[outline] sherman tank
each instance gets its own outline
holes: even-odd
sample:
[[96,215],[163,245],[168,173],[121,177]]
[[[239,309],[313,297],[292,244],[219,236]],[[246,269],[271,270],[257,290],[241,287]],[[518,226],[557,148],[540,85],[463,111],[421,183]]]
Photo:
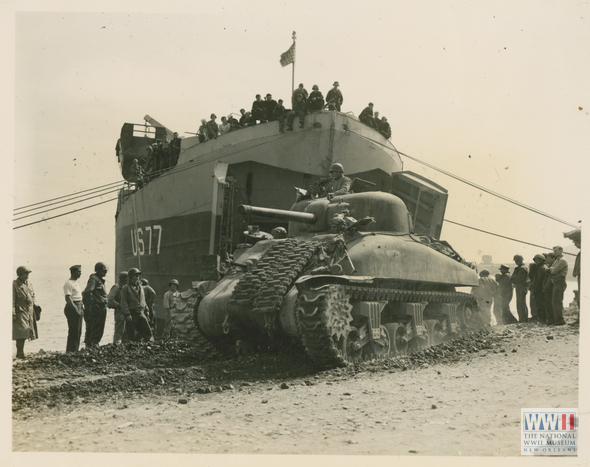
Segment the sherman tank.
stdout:
[[456,335],[467,322],[466,304],[473,300],[471,295],[456,291],[456,287],[479,285],[474,265],[469,264],[445,242],[412,233],[411,217],[403,201],[393,194],[382,192],[343,194],[332,199],[302,197],[288,210],[284,210],[241,205],[238,210],[248,218],[260,217],[288,223],[288,235],[248,232],[246,243],[240,244],[226,262],[224,276],[200,302],[196,314],[199,331],[214,342],[254,339],[266,336],[277,338],[288,336],[301,340],[309,356],[322,367],[341,366],[363,359],[402,355],[440,342]]

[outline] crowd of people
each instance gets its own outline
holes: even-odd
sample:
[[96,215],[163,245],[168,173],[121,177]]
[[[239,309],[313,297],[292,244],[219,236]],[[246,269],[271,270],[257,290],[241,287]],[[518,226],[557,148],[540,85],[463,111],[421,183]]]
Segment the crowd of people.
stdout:
[[[126,341],[153,341],[157,339],[169,339],[173,327],[172,312],[176,307],[179,283],[175,278],[170,281],[168,290],[163,297],[164,318],[156,318],[156,301],[157,295],[147,279],[141,277],[141,270],[134,268],[120,273],[117,282],[107,294],[105,280],[108,269],[104,262],[98,262],[88,280],[86,287],[83,291],[78,281],[82,274],[81,265],[70,266],[70,276],[63,286],[65,301],[64,314],[67,320],[68,330],[66,352],[75,352],[80,349],[83,323],[85,327],[83,342],[86,348],[97,347],[103,338],[108,308],[114,309],[115,322],[112,344],[118,345]],[[13,338],[16,342],[17,350],[16,358],[25,358],[24,347],[26,340],[38,339],[38,323],[42,310],[37,302],[32,284],[29,280],[30,269],[21,265],[17,270],[17,278],[13,283]]]
[[[217,116],[213,113],[208,120],[203,118],[197,133],[198,139],[202,143],[218,137],[229,132],[267,122],[278,121],[280,132],[292,131],[294,119],[298,116],[300,129],[304,127],[304,116],[309,113],[323,110],[340,111],[343,101],[343,95],[336,80],[328,92],[325,98],[317,85],[313,85],[311,94],[307,91],[302,83],[293,91],[290,108],[285,108],[283,99],[275,100],[269,92],[263,100],[261,95],[257,94],[250,110],[240,109],[240,115],[230,114],[226,117],[221,117],[221,123],[217,123]],[[372,102],[370,108],[370,113],[363,111],[361,121],[380,132],[388,140],[391,136],[391,128],[385,117],[379,119],[377,111],[374,115]]]
[[[510,275],[510,265],[502,264],[493,280],[488,269],[480,272],[479,286],[472,290],[480,316],[485,325],[502,325],[535,321],[543,324],[559,326],[566,324],[563,315],[564,307],[563,303],[564,293],[567,287],[566,278],[568,271],[568,264],[563,255],[563,247],[555,246],[552,252],[536,254],[528,267],[524,263],[524,258],[520,255],[514,255],[515,267]],[[578,278],[578,293],[576,299],[579,308],[580,295],[579,291],[580,265],[581,254],[578,254],[572,275]],[[581,247],[581,235],[579,231],[571,238],[578,249]],[[510,310],[510,301],[516,296],[516,308],[518,320]],[[579,325],[579,319],[570,324]],[[527,294],[529,298],[529,302],[527,307]]]
[[[88,280],[86,287],[83,291],[78,281],[82,274],[81,265],[70,266],[70,276],[63,286],[65,301],[64,313],[67,321],[68,329],[66,352],[79,351],[82,335],[82,324],[85,323],[84,343],[86,348],[97,347],[103,337],[108,307],[113,309],[115,321],[113,344],[118,345],[125,341],[151,341],[170,338],[172,326],[172,314],[179,296],[179,282],[175,279],[170,280],[169,287],[163,298],[164,318],[157,318],[155,310],[157,294],[138,268],[132,268],[119,274],[117,283],[106,293],[105,279],[108,269],[105,263],[98,262]],[[471,290],[477,304],[478,314],[484,325],[505,325],[534,321],[548,325],[560,326],[565,324],[563,303],[568,265],[561,246],[555,246],[552,252],[536,254],[527,268],[521,255],[514,255],[515,267],[510,275],[510,266],[502,264],[493,280],[488,270],[482,270],[479,274],[479,285]],[[37,323],[41,317],[42,308],[37,302],[32,284],[29,280],[30,269],[21,265],[16,271],[17,277],[13,282],[12,330],[17,349],[16,358],[25,358],[24,347],[26,340],[38,339]],[[330,177],[325,184],[319,185],[310,194],[330,198],[350,192],[351,179],[343,175],[344,170],[342,164],[334,163],[330,169]],[[573,274],[578,280],[577,306],[580,306],[580,284],[581,252],[576,257]],[[581,249],[581,230],[576,230],[566,235]],[[281,227],[273,230],[272,238],[286,238],[286,230]],[[516,294],[517,320],[510,309],[510,302]],[[526,299],[529,294],[530,317]],[[579,319],[570,324],[579,324]]]
[[168,140],[164,135],[163,139],[157,139],[150,145],[146,147],[147,155],[140,163],[137,159],[133,159],[129,172],[128,181],[135,184],[138,189],[141,188],[152,179],[160,175],[165,171],[175,166],[178,162],[180,154],[181,142],[178,132],[174,132],[171,140]]

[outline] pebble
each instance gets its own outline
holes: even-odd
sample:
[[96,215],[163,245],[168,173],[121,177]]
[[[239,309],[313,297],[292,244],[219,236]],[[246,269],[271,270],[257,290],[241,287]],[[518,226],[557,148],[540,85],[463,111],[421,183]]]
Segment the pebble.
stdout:
[[178,401],[179,404],[187,404],[188,402],[189,401],[185,398],[180,398]]

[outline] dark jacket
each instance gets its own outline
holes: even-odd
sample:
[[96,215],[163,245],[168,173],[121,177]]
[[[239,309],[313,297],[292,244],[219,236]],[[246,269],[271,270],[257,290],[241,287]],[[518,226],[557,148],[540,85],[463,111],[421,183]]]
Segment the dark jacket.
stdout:
[[95,273],[90,275],[86,288],[82,293],[83,297],[83,301],[85,309],[90,310],[94,308],[106,309],[107,305],[107,293],[105,287],[105,279],[100,277]]

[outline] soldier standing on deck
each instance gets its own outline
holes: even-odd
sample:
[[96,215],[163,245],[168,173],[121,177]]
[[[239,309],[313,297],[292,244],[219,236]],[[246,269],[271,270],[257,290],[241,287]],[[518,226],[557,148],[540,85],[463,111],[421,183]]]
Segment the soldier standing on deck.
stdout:
[[121,308],[121,290],[128,282],[128,273],[126,271],[119,273],[118,283],[112,287],[107,297],[107,301],[108,307],[114,309],[114,318],[115,322],[114,325],[113,344],[118,345],[125,341],[129,340],[126,323],[132,321],[131,315],[125,316]]
[[502,264],[500,268],[501,275],[499,288],[500,288],[502,300],[502,324],[513,324],[518,322],[513,315],[510,310],[510,301],[512,300],[513,292],[513,287],[510,278],[508,274],[510,268],[506,265]]
[[79,350],[83,318],[84,313],[81,288],[77,281],[81,276],[81,265],[75,265],[70,267],[70,277],[63,286],[66,304],[64,310],[68,325],[68,334],[66,346],[66,352],[75,352]]
[[341,92],[338,88],[339,84],[336,80],[333,85],[333,88],[329,90],[326,96],[326,100],[328,105],[328,109],[331,110],[341,111],[341,106],[343,102],[343,96]]
[[95,263],[95,273],[91,274],[86,287],[82,294],[83,298],[85,312],[84,317],[86,323],[85,342],[86,348],[97,347],[103,335],[107,311],[107,295],[105,287],[105,277],[108,271],[107,266],[102,262]]
[[514,270],[510,279],[511,282],[515,289],[517,311],[520,323],[524,323],[528,322],[528,308],[526,304],[526,297],[530,283],[528,275],[528,270],[523,263],[524,258],[520,255],[515,255],[513,258],[517,266]]

